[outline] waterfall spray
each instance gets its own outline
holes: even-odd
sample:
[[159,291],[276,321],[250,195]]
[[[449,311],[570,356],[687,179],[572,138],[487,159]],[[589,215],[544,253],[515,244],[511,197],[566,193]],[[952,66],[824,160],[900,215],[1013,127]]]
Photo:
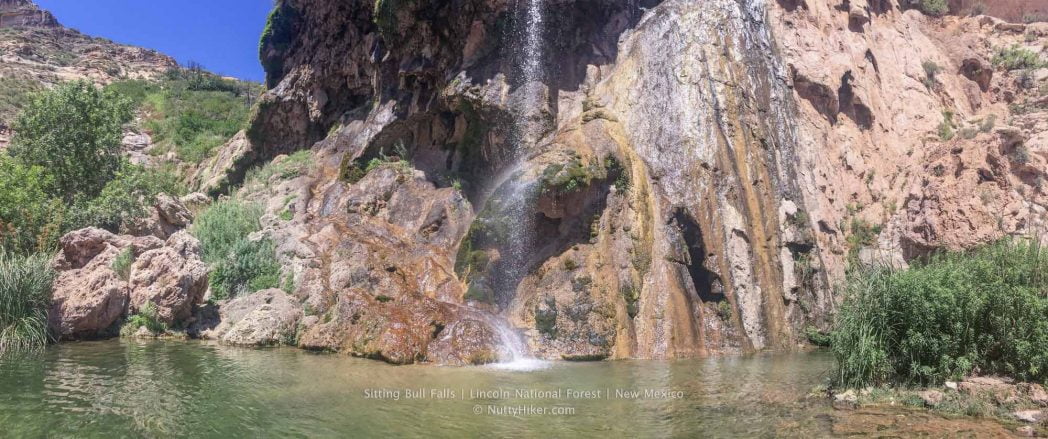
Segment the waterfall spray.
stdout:
[[[503,280],[497,287],[502,291],[501,296],[512,298],[519,281],[526,275],[532,244],[534,220],[531,204],[537,189],[534,184],[519,178],[529,155],[541,134],[543,124],[538,116],[543,109],[545,96],[544,40],[545,22],[544,0],[520,0],[522,7],[520,11],[523,24],[520,28],[522,32],[523,47],[518,57],[520,89],[522,93],[521,105],[514,109],[513,126],[515,149],[515,161],[511,168],[514,175],[506,182],[504,214],[516,220],[508,232],[505,251]],[[530,358],[525,344],[518,333],[502,319],[492,319],[493,326],[499,334],[500,341],[511,357],[508,362],[498,364],[499,369],[528,370],[544,367],[544,362]]]

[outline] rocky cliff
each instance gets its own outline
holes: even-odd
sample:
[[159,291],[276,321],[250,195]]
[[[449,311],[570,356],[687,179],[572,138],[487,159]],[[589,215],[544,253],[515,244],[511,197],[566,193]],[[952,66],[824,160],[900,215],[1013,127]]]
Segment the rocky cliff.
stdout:
[[[491,0],[340,2],[285,0],[276,6],[261,42],[268,87],[248,130],[206,167],[205,188],[218,193],[242,183],[249,168],[310,148],[314,165],[301,174],[245,186],[239,193],[268,205],[265,233],[278,243],[278,257],[295,276],[293,295],[304,303],[297,344],[404,363],[424,360],[453,363],[485,362],[503,355],[503,320],[522,334],[532,353],[547,359],[668,358],[795,347],[808,327],[825,327],[836,303],[831,289],[851,263],[905,264],[943,248],[958,249],[1038,229],[1044,220],[1045,70],[1037,64],[1015,68],[994,61],[1005,49],[1024,48],[1043,60],[1045,25],[1010,24],[987,16],[934,18],[891,0],[542,1],[540,21],[527,14],[534,3]],[[538,59],[526,43],[537,34],[543,45]]]
[[8,142],[11,133],[7,130],[27,93],[64,81],[85,79],[105,84],[120,78],[149,79],[158,77],[167,71],[178,66],[174,59],[152,50],[118,44],[102,38],[91,37],[61,25],[50,12],[40,9],[31,0],[0,0],[0,86],[4,90],[0,97],[0,149]]

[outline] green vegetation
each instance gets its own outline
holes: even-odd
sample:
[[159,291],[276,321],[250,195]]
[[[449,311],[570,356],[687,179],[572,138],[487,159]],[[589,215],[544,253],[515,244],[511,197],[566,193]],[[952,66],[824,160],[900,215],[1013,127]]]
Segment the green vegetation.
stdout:
[[40,250],[46,250],[54,247],[63,230],[65,205],[61,200],[51,197],[49,193],[54,186],[52,177],[43,167],[37,166],[28,167],[5,155],[0,154],[0,251],[4,250],[22,254]]
[[50,339],[47,322],[47,311],[51,304],[52,284],[54,273],[51,267],[49,254],[37,254],[26,257],[11,255],[0,251],[0,355],[11,352],[24,352],[40,348],[46,345]]
[[[278,57],[274,58],[267,56],[266,52],[267,48],[282,52],[289,47],[295,35],[294,30],[294,23],[297,19],[298,15],[297,11],[283,1],[278,0],[269,15],[259,41],[259,54],[260,62],[268,73],[275,73],[279,74],[282,67]],[[275,86],[271,82],[269,86]]]
[[804,331],[805,336],[812,345],[820,347],[831,347],[831,334],[820,330],[812,326],[807,326]]
[[627,306],[627,313],[631,318],[635,318],[639,313],[639,302],[641,293],[640,290],[631,284],[627,284],[621,287],[620,292]]
[[948,110],[942,112],[943,118],[943,122],[941,122],[938,128],[938,134],[941,140],[945,141],[949,141],[955,136],[954,113]]
[[282,160],[268,163],[263,166],[253,168],[247,172],[245,180],[248,184],[268,184],[275,176],[283,180],[289,180],[305,174],[309,169],[312,163],[312,156],[310,150],[301,150],[293,153]]
[[929,89],[933,88],[937,81],[937,75],[942,71],[942,67],[933,61],[927,60],[922,63],[922,66],[926,74],[924,81],[924,85]]
[[177,196],[183,190],[175,174],[161,170],[146,170],[123,161],[119,155],[124,122],[129,119],[131,103],[111,90],[102,91],[87,82],[72,82],[34,95],[16,122],[17,131],[8,155],[0,154],[0,249],[21,254],[51,250],[63,232],[87,226],[98,226],[114,231],[124,222],[142,216],[157,194],[164,191]]
[[991,61],[994,66],[1008,70],[1035,69],[1046,66],[1048,66],[1048,61],[1043,60],[1040,55],[1018,45],[1014,45],[1010,47],[999,49]]
[[1009,239],[968,252],[939,254],[905,272],[885,268],[870,268],[850,273],[844,289],[845,300],[837,317],[831,345],[838,363],[835,378],[837,385],[857,388],[886,383],[930,384],[958,378],[974,372],[1005,375],[1024,380],[1046,382],[1048,374],[1048,256],[1037,243],[1025,240]]
[[124,337],[134,336],[140,328],[144,327],[153,335],[160,335],[167,331],[167,325],[160,321],[158,311],[156,305],[151,302],[147,302],[138,313],[129,317],[120,330],[120,335]]
[[926,15],[935,16],[941,16],[946,14],[949,10],[946,0],[915,0],[913,3],[916,8]]
[[254,98],[261,90],[257,84],[222,78],[196,67],[188,69],[172,69],[161,82],[136,80],[122,81],[110,85],[106,89],[127,98],[146,115],[143,128],[151,133],[155,146],[153,152],[161,155],[173,150],[181,160],[197,164],[210,157],[215,149],[246,126]]
[[92,198],[102,191],[121,164],[119,155],[123,132],[122,125],[132,119],[131,103],[110,91],[104,91],[87,82],[78,81],[63,84],[50,91],[34,94],[14,124],[15,133],[9,153],[26,167],[40,166],[52,176],[53,183],[49,190],[50,195],[72,202],[79,197]]
[[64,224],[64,230],[74,230],[91,226],[99,227],[115,232],[122,224],[148,215],[150,207],[158,194],[165,193],[175,196],[184,195],[185,189],[175,172],[163,169],[148,169],[124,162],[98,196],[90,200],[78,199],[71,207]]
[[414,0],[375,0],[373,21],[379,29],[383,37],[388,43],[394,41],[397,36],[397,12],[411,4]]
[[267,238],[251,242],[247,236],[259,230],[259,219],[263,213],[260,206],[234,199],[217,202],[199,215],[191,231],[201,242],[203,260],[213,268],[209,281],[215,299],[224,299],[265,289],[279,287],[281,278],[280,266],[275,257],[276,250],[273,242]]
[[0,126],[9,125],[29,100],[32,93],[42,90],[42,86],[37,80],[5,77],[0,79]]
[[120,253],[119,253],[110,266],[113,270],[122,280],[126,281],[129,279],[131,266],[134,261],[134,255],[133,248],[129,247]]
[[732,304],[727,300],[722,300],[717,303],[716,308],[718,317],[723,321],[728,322],[731,320],[733,313]]

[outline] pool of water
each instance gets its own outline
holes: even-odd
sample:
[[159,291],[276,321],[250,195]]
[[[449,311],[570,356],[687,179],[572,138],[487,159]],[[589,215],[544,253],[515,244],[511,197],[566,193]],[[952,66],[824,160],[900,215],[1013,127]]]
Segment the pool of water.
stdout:
[[525,372],[488,367],[390,366],[379,362],[329,354],[315,354],[293,349],[244,349],[193,341],[113,341],[58,344],[35,356],[0,359],[0,437],[76,436],[81,437],[161,436],[226,437],[662,437],[823,437],[833,434],[837,415],[825,400],[804,398],[812,387],[824,382],[833,360],[824,354],[767,355],[736,358],[678,361],[622,361],[591,363],[554,363]]

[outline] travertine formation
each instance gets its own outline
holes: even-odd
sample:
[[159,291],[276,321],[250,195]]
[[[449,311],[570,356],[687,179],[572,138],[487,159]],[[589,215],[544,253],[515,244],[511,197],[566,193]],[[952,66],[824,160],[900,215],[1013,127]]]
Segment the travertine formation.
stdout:
[[[827,328],[838,299],[832,292],[850,264],[889,263],[900,266],[945,249],[965,249],[1009,235],[1036,233],[1046,225],[1044,181],[1048,166],[1048,69],[1034,65],[1010,69],[993,58],[1007,48],[1022,48],[1045,60],[1048,23],[1017,24],[988,16],[931,17],[897,0],[549,0],[544,3],[544,78],[521,75],[519,4],[504,0],[327,1],[285,0],[278,2],[261,45],[268,87],[249,126],[195,172],[191,184],[213,195],[232,191],[267,208],[259,235],[274,240],[282,267],[294,277],[287,293],[273,290],[198,309],[191,333],[241,345],[294,344],[307,349],[338,351],[392,362],[483,363],[506,357],[506,326],[523,339],[534,356],[575,360],[688,357],[793,347],[803,343],[805,331]],[[139,298],[104,268],[133,238],[100,238],[71,255],[70,269],[87,270],[94,295],[56,321],[66,335],[97,331],[124,313],[123,301],[159,303],[172,321],[188,317],[183,296],[195,304],[200,271],[182,228],[191,220],[161,202],[152,221],[134,232],[155,235],[130,277]],[[253,166],[279,165],[297,150],[310,150],[309,167],[242,185]],[[1002,2],[1002,17],[1017,10]]]

